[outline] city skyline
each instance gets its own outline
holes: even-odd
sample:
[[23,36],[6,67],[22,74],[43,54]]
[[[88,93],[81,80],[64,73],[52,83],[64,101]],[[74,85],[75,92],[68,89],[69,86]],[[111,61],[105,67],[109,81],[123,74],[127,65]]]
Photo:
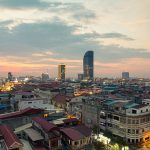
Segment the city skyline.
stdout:
[[58,64],[62,63],[66,64],[67,68],[66,77],[77,77],[77,73],[82,73],[83,68],[82,61],[84,54],[88,49],[93,50],[95,54],[94,71],[94,76],[106,77],[120,77],[122,72],[130,72],[131,77],[149,77],[150,71],[149,69],[150,65],[150,51],[149,38],[150,32],[149,28],[150,24],[150,12],[149,8],[150,4],[150,0],[126,0],[128,1],[120,0],[116,2],[112,0],[96,0],[92,1],[88,0],[86,2],[82,0],[20,0],[22,1],[14,0],[0,0],[0,7],[1,11],[0,18],[0,57],[1,61],[0,70],[0,76],[7,76],[7,72],[11,72],[15,75],[40,75],[48,70],[50,77],[57,77]]

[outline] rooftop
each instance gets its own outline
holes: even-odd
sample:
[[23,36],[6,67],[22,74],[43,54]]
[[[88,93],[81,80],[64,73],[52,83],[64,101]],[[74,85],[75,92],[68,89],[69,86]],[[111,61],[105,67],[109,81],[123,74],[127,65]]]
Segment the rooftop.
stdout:
[[82,139],[86,137],[91,136],[92,130],[89,128],[83,125],[78,125],[78,126],[67,128],[65,128],[61,129],[61,133],[62,132],[72,140],[75,141]]
[[18,117],[22,116],[35,114],[40,113],[41,113],[45,110],[42,109],[32,108],[26,108],[26,109],[19,111],[8,113],[0,115],[0,119],[5,119]]
[[10,128],[7,126],[0,126],[0,132],[4,138],[6,144],[9,149],[11,147],[15,144],[24,145],[22,143],[14,133],[11,128]]
[[48,132],[52,130],[53,129],[57,128],[57,126],[53,125],[55,124],[50,123],[43,118],[39,117],[34,117],[36,118],[31,119],[40,125],[43,129],[44,131]]

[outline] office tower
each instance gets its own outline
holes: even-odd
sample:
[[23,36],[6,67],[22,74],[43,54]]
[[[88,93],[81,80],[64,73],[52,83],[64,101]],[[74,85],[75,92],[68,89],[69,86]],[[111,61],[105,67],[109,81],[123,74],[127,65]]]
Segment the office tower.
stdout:
[[42,73],[42,81],[48,81],[49,80],[49,76],[48,73]]
[[79,73],[81,74],[78,74],[78,79],[79,81],[83,80],[83,74]]
[[122,72],[122,79],[129,79],[129,72]]
[[93,74],[94,70],[94,64],[93,66],[94,58],[94,52],[92,51],[87,51],[84,56],[83,61],[83,67],[84,79],[91,80],[93,80],[94,74],[93,76],[94,72]]
[[13,76],[11,72],[8,72],[8,80],[11,81],[13,80]]
[[64,81],[65,80],[66,66],[65,64],[59,64],[58,67],[58,79]]

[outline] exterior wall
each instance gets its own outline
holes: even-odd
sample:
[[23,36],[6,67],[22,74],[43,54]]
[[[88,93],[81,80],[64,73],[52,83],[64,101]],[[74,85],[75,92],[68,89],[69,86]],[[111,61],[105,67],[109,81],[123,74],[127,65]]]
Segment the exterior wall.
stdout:
[[[132,108],[126,110],[126,114],[132,116],[134,116],[146,114],[149,112],[150,114],[150,107],[148,106],[143,107],[138,109]],[[133,113],[133,111],[136,111],[136,113]]]
[[[33,127],[35,129],[39,132],[41,133],[41,134],[44,138],[44,140],[49,150],[61,150],[62,148],[61,142],[61,138],[59,132],[55,130],[49,131],[51,132],[45,132],[41,126],[37,123],[34,121],[32,121]],[[58,134],[57,136],[53,133],[56,131]]]
[[[86,137],[86,138],[75,141],[73,141],[64,135],[63,134],[62,138],[65,142],[67,144],[67,148],[70,150],[77,150],[81,149],[84,150],[86,147],[86,150],[87,150],[88,145],[89,147],[90,148],[91,148],[90,145],[92,145],[92,142],[91,137]],[[90,150],[92,149],[88,149]]]
[[41,114],[33,114],[35,115],[21,116],[23,117],[12,118],[4,119],[0,120],[0,124],[4,125],[2,124],[4,124],[9,126],[14,129],[19,127],[20,126],[30,123],[31,123],[33,117],[41,116]]
[[34,108],[35,106],[35,108],[50,109],[54,109],[54,106],[49,104],[48,101],[49,100],[41,100],[43,99],[39,100],[35,99],[36,100],[32,99],[30,100],[23,100],[19,101],[19,105],[18,103],[19,107],[19,110],[22,110],[29,107]]
[[[149,127],[150,121],[150,117],[148,112],[146,115],[142,115],[130,116],[117,113],[119,114],[117,114],[113,112],[106,111],[105,114],[105,118],[101,118],[100,116],[100,129],[105,130],[109,130],[113,134],[123,138],[125,140],[130,143],[138,143],[143,141],[145,139],[143,138],[149,136],[149,141],[150,139],[150,135],[148,134],[150,131],[150,125]],[[111,114],[111,118],[110,116]],[[117,117],[117,121],[116,119]],[[103,122],[103,126],[102,124]]]
[[92,106],[89,106],[85,105],[84,107],[83,105],[82,112],[82,121],[86,126],[91,127],[98,124],[98,123],[97,108]]
[[47,98],[47,99],[51,100],[52,96],[52,93],[49,91],[44,91],[39,89],[35,89],[34,92],[37,96],[38,95],[43,98]]

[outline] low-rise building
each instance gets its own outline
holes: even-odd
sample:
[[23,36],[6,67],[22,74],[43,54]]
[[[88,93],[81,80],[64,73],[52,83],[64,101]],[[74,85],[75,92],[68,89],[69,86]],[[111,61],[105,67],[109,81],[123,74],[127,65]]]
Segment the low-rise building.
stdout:
[[35,117],[37,118],[33,118],[32,123],[32,128],[39,132],[44,139],[44,143],[43,143],[45,146],[46,147],[50,150],[62,150],[61,139],[60,133],[59,132],[57,126],[53,125],[55,124],[50,123],[44,119],[40,117]]
[[30,123],[31,123],[32,118],[35,117],[40,116],[44,116],[44,110],[42,109],[30,108],[26,108],[26,109],[19,111],[9,113],[3,114],[0,115],[0,124],[3,125],[7,125],[14,129],[19,127],[20,126]]
[[19,139],[15,134],[11,128],[5,125],[4,126],[0,126],[0,149],[3,150],[23,150],[23,145],[21,141]]
[[31,108],[38,108],[46,110],[53,110],[54,109],[54,105],[50,104],[50,101],[46,98],[33,98],[27,99],[28,98],[24,99],[21,99],[18,104],[19,111],[20,110],[22,110],[30,107]]
[[64,128],[60,129],[62,136],[62,142],[65,148],[66,146],[68,150],[81,150],[79,149],[86,150],[91,150],[92,148],[92,146],[91,131],[92,130],[87,127],[83,125],[79,125],[74,127]]

